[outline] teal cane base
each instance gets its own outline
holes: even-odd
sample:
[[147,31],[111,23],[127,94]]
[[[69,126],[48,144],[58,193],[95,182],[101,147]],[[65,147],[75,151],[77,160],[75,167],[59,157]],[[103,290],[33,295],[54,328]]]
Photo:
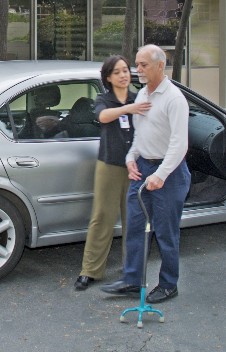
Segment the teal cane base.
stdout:
[[125,315],[129,312],[131,312],[138,311],[139,313],[137,325],[138,328],[142,328],[143,326],[142,318],[143,314],[143,313],[147,312],[150,315],[156,313],[160,316],[159,318],[159,322],[163,323],[164,322],[164,318],[163,313],[159,310],[152,308],[152,306],[150,305],[145,305],[146,289],[146,287],[142,287],[141,289],[140,296],[140,306],[135,307],[126,309],[123,312],[120,317],[120,322],[125,322]]

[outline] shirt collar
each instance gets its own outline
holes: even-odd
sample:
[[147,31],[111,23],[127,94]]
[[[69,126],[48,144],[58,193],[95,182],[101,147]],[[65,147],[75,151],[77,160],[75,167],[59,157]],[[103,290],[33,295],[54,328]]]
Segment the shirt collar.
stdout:
[[166,89],[169,83],[169,80],[167,75],[165,75],[164,78],[154,91],[150,94],[148,90],[148,86],[146,85],[145,89],[145,93],[148,97],[149,96],[155,93],[163,93]]

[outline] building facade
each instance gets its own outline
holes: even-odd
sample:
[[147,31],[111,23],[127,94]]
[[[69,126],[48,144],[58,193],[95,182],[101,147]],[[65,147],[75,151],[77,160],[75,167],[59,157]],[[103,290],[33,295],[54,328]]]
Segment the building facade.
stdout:
[[[122,45],[130,35],[124,31],[126,15],[126,0],[60,0],[56,1],[50,0],[9,0],[8,28],[7,33],[7,60],[42,59],[53,60],[57,59],[102,61],[108,55],[122,52]],[[220,53],[221,26],[220,5],[225,12],[224,0],[193,0],[193,4],[184,52],[182,82],[189,86],[213,101],[219,104],[219,86],[221,86],[219,73],[221,60]],[[133,47],[131,60],[133,64],[137,47],[149,43],[154,43],[161,46],[166,52],[167,58],[167,74],[171,76],[176,35],[179,23],[181,5],[184,0],[136,0],[135,10],[131,19],[133,36],[132,35]]]

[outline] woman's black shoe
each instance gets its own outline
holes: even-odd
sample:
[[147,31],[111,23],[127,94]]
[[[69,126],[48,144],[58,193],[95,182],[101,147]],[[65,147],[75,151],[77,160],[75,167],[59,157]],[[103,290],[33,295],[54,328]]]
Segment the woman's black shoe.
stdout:
[[88,276],[79,276],[74,285],[75,290],[86,290],[88,287],[90,283],[94,281],[94,279]]

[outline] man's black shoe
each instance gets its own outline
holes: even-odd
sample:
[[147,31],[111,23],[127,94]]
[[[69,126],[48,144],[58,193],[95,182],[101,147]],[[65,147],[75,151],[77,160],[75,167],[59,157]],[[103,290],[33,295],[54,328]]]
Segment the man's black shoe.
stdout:
[[91,282],[95,281],[94,280],[93,278],[86,276],[79,276],[74,285],[75,290],[86,290]]
[[138,286],[133,285],[125,283],[124,281],[117,281],[111,284],[107,284],[101,287],[101,290],[106,293],[117,295],[122,295],[126,296],[139,297],[140,293],[140,287]]
[[148,295],[145,300],[149,303],[158,303],[169,299],[174,297],[178,295],[178,293],[177,286],[171,289],[166,289],[159,287],[161,286],[156,286]]

